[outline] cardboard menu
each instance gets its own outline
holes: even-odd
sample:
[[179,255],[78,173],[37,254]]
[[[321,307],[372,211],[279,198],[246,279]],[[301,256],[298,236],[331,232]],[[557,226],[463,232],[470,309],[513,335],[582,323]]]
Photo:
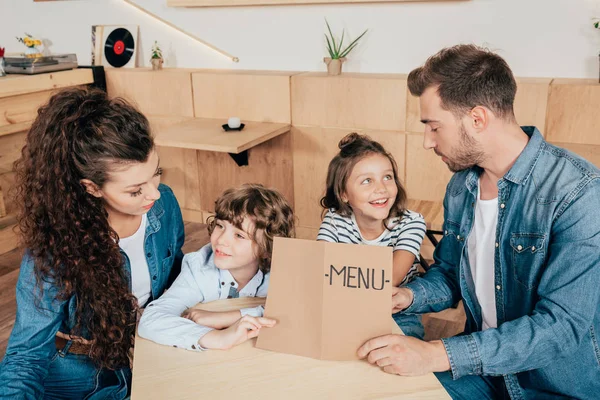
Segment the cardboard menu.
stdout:
[[392,247],[343,244],[284,238],[275,238],[268,295],[265,307],[265,317],[272,318],[278,321],[275,327],[261,330],[255,347],[269,350],[327,360],[355,360],[357,349],[369,339],[391,333]]

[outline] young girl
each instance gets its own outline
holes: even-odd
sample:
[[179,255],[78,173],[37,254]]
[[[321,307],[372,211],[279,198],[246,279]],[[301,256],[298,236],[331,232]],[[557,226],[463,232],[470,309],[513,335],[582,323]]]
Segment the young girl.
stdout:
[[291,207],[281,194],[257,184],[247,184],[237,188],[228,190],[216,201],[215,215],[209,222],[210,243],[196,252],[185,255],[180,275],[166,293],[147,307],[140,321],[138,332],[140,336],[162,344],[197,351],[208,349],[228,349],[258,335],[262,327],[272,327],[276,321],[263,317],[263,306],[227,312],[213,312],[188,309],[198,303],[237,297],[267,297],[273,241],[274,236],[289,237],[294,236],[294,219]]
[[4,359],[0,367],[0,398],[35,398],[120,399],[127,398],[131,375],[129,357],[133,344],[137,311],[149,299],[160,296],[180,270],[184,232],[180,209],[171,189],[159,184],[161,171],[147,119],[124,100],[109,99],[103,91],[77,88],[59,92],[40,108],[27,137],[17,168],[17,199],[22,208],[19,217],[19,229],[26,247],[16,288],[17,314]]
[[[326,194],[321,200],[321,206],[327,210],[318,234],[317,240],[341,243],[362,244],[393,247],[393,267],[392,282],[395,287],[408,282],[417,275],[420,247],[426,231],[424,219],[420,214],[405,209],[406,193],[399,180],[395,160],[378,142],[372,140],[367,136],[351,133],[339,142],[340,151],[329,164],[326,186]],[[423,338],[423,329],[418,316],[398,314],[394,314],[394,318],[403,330],[405,334]]]

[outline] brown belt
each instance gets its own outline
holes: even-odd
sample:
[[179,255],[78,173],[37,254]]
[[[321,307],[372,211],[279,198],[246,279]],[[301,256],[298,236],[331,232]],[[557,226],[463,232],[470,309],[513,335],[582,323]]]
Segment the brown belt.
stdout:
[[[69,353],[76,354],[85,355],[89,355],[91,349],[90,345],[75,341],[72,341],[70,346],[68,350]],[[66,345],[68,341],[67,339],[57,336],[55,337],[55,343],[57,350],[63,350]]]

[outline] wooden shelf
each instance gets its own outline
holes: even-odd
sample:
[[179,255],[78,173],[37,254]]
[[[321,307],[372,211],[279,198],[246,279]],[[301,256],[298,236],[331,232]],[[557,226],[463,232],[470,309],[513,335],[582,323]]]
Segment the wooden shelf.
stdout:
[[160,146],[182,148],[238,154],[291,130],[291,124],[244,121],[246,127],[241,131],[223,132],[222,125],[228,121],[220,119],[196,118],[169,126],[159,130],[156,134],[155,143]]
[[271,5],[287,5],[310,4],[318,4],[363,3],[388,3],[409,2],[421,1],[419,2],[442,1],[469,1],[467,0],[167,0],[167,5],[170,7],[209,7],[245,6],[254,5],[258,6]]
[[8,97],[30,93],[56,89],[66,87],[94,83],[93,74],[91,69],[75,69],[73,70],[45,73],[34,75],[8,74],[0,79],[0,98]]
[[31,127],[33,121],[27,121],[25,122],[18,123],[7,125],[0,125],[0,137],[2,136],[9,135],[15,133],[26,131]]

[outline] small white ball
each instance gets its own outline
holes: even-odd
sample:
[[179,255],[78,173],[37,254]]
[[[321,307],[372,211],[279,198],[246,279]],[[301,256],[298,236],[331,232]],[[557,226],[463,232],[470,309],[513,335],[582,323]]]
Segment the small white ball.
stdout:
[[240,118],[236,117],[230,117],[228,120],[228,126],[233,129],[239,128],[241,125],[241,123]]

